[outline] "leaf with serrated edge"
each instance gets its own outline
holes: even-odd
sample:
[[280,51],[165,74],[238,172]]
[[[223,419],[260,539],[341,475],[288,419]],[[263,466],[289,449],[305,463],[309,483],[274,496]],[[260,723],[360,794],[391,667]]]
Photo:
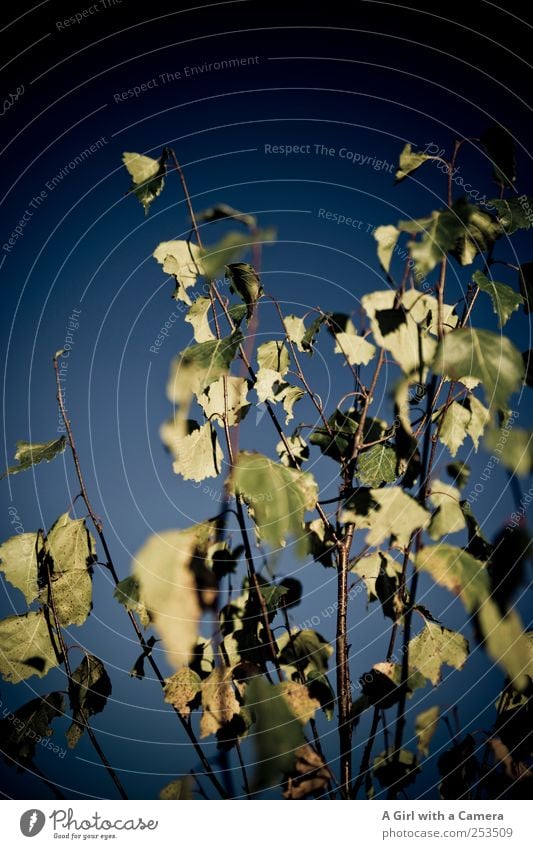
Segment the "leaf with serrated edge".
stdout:
[[195,285],[198,276],[205,274],[201,258],[202,252],[198,245],[184,240],[174,240],[160,243],[153,252],[153,256],[163,268],[163,272],[174,277],[179,285],[176,298],[187,304],[192,304],[186,290]]
[[362,485],[375,487],[385,483],[392,483],[396,478],[397,453],[392,447],[385,444],[382,444],[373,446],[360,454],[358,461],[357,476]]
[[430,743],[437,729],[438,723],[440,716],[440,709],[437,705],[418,714],[415,721],[415,732],[418,738],[418,749],[423,755],[428,756]]
[[398,486],[381,489],[369,489],[368,493],[375,506],[367,505],[367,512],[358,512],[359,506],[357,500],[349,499],[341,515],[341,522],[354,522],[356,528],[369,528],[365,539],[366,545],[378,545],[392,534],[395,538],[396,544],[401,547],[407,546],[411,535],[415,530],[426,528],[430,521],[431,515]]
[[373,234],[378,244],[377,249],[378,258],[383,268],[388,275],[393,253],[400,235],[400,231],[393,225],[384,225],[376,228]]
[[462,668],[468,656],[468,642],[462,635],[429,621],[425,621],[425,625],[422,631],[412,639],[409,645],[409,663],[435,685],[441,681],[441,668],[445,664],[458,669]]
[[183,667],[165,681],[164,696],[165,702],[170,704],[185,718],[189,716],[191,711],[191,705],[196,699],[202,688],[202,683],[199,675],[188,667]]
[[458,489],[439,480],[434,480],[431,485],[429,498],[436,511],[433,515],[429,529],[429,534],[433,540],[437,540],[448,534],[459,532],[466,527],[465,518],[460,506],[460,494]]
[[247,400],[248,382],[244,378],[229,376],[220,378],[209,386],[197,399],[207,418],[211,421],[223,422],[226,408],[227,408],[227,422],[230,427],[238,424],[244,417],[250,408],[250,404]]
[[25,533],[10,538],[0,546],[0,569],[11,584],[22,592],[29,605],[37,597],[39,590],[37,576],[37,555],[38,535],[34,533]]
[[498,316],[500,329],[504,326],[514,311],[518,309],[523,302],[522,296],[517,294],[510,286],[489,279],[480,271],[476,271],[473,275],[472,280],[478,286],[480,290],[490,295],[492,301],[494,313]]
[[18,441],[14,458],[19,461],[19,465],[12,466],[8,468],[1,478],[24,471],[44,461],[49,462],[54,459],[57,455],[64,452],[66,445],[66,439],[64,435],[59,438],[45,443],[31,443],[23,441]]
[[166,531],[150,537],[136,555],[133,566],[134,576],[139,580],[142,596],[156,629],[162,638],[169,662],[177,669],[190,662],[196,645],[201,614],[196,583],[191,566],[193,557],[205,557],[209,546],[214,542],[215,534],[214,523],[206,522],[181,531]]
[[54,667],[59,663],[51,641],[48,625],[42,610],[30,612],[24,615],[9,617],[0,621],[0,673],[5,681],[16,683],[35,675],[42,678]]
[[361,336],[342,332],[335,335],[336,344],[334,353],[340,353],[344,355],[350,365],[367,365],[375,355],[376,351],[376,347]]
[[469,375],[479,380],[483,386],[487,400],[491,407],[505,409],[509,396],[519,389],[524,373],[524,367],[521,354],[507,338],[488,331],[468,328],[461,328],[450,333],[441,341],[433,366],[436,371],[453,380],[458,380]]
[[283,546],[289,537],[295,537],[303,542],[304,536],[304,512],[314,508],[318,495],[317,485],[312,475],[275,463],[269,458],[263,455],[249,452],[240,452],[235,462],[233,485],[252,511],[255,523],[262,538],[274,547]]
[[193,326],[195,341],[199,343],[215,340],[215,337],[210,327],[208,314],[211,307],[211,302],[209,298],[205,297],[198,297],[192,304],[185,317],[185,321],[189,323]]

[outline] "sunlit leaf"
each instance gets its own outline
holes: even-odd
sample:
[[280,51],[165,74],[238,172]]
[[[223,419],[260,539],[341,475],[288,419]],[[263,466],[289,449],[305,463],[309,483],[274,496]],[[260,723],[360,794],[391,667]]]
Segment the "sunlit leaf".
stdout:
[[438,540],[451,533],[455,533],[464,529],[466,525],[464,515],[459,503],[460,495],[459,490],[439,480],[432,480],[429,496],[431,503],[436,509],[429,527],[429,534],[433,540]]
[[30,612],[24,615],[9,617],[0,621],[0,673],[7,682],[17,683],[34,675],[42,678],[54,667],[58,665],[59,661],[51,641],[48,625],[44,614],[41,610]]
[[385,483],[391,483],[396,480],[397,454],[394,448],[384,443],[374,446],[362,452],[359,456],[357,468],[357,476],[361,484],[372,487],[380,486]]
[[433,158],[433,157],[422,152],[413,151],[411,144],[406,144],[401,153],[399,159],[399,166],[395,175],[396,182],[400,182],[417,169],[425,162]]
[[188,241],[180,240],[174,240],[160,243],[153,252],[153,256],[163,268],[163,272],[174,277],[177,285],[175,297],[187,304],[191,304],[190,298],[186,290],[194,286],[199,276],[204,275],[204,267],[202,261],[202,252],[198,245]]
[[523,302],[523,298],[519,295],[509,286],[505,284],[496,282],[488,278],[480,271],[476,271],[472,277],[473,282],[478,286],[481,291],[490,295],[492,301],[494,313],[498,316],[500,328],[504,326],[514,311],[516,311]]
[[415,721],[415,732],[418,738],[418,749],[421,754],[427,756],[429,755],[429,747],[432,739],[437,729],[438,723],[440,716],[440,710],[439,706],[434,706],[418,714]]
[[175,420],[163,424],[160,429],[160,435],[163,442],[174,457],[173,468],[174,472],[180,475],[186,480],[193,480],[199,482],[207,478],[219,476],[224,456],[220,446],[217,434],[211,423],[207,422],[184,436],[179,422]]
[[127,152],[123,153],[123,162],[132,180],[132,185],[130,191],[134,193],[147,215],[151,204],[156,197],[160,195],[164,187],[165,165],[167,157],[165,150],[159,160],[142,154]]
[[38,579],[37,551],[39,544],[38,534],[33,533],[24,533],[10,538],[0,546],[0,569],[11,584],[22,592],[29,605],[37,597],[39,590]]
[[341,332],[335,335],[336,344],[334,353],[340,353],[344,355],[350,365],[367,365],[375,355],[376,351],[376,347],[361,336]]
[[236,491],[249,506],[261,538],[276,548],[284,545],[291,536],[303,541],[304,517],[305,511],[314,508],[318,495],[317,485],[312,475],[275,463],[269,458],[260,454],[248,452],[240,452],[235,462],[233,485]]
[[211,421],[216,420],[222,423],[224,419],[225,411],[227,409],[228,426],[235,426],[244,418],[250,408],[250,404],[247,400],[247,395],[249,384],[245,378],[227,376],[211,383],[207,389],[199,395],[197,399],[207,418]]
[[169,663],[177,669],[191,661],[196,645],[201,612],[194,575],[192,568],[196,558],[203,559],[214,540],[214,524],[206,522],[181,531],[167,531],[151,536],[137,554],[133,566],[133,573],[140,583],[142,599],[163,641]]
[[400,231],[393,225],[384,225],[376,228],[373,234],[378,244],[377,252],[380,263],[388,275],[392,258],[398,239],[400,235]]
[[427,527],[431,517],[429,512],[397,486],[380,489],[359,489],[347,501],[341,515],[341,522],[354,522],[357,528],[369,528],[365,540],[368,545],[378,545],[392,535],[397,545],[401,547],[407,546],[411,535],[415,530]]
[[210,327],[208,314],[211,307],[211,302],[209,298],[205,297],[198,297],[192,304],[185,317],[185,321],[189,323],[193,326],[195,341],[199,343],[215,340],[215,337]]
[[283,796],[287,799],[296,800],[304,799],[313,796],[321,795],[330,782],[331,774],[322,757],[308,744],[304,744],[296,752],[296,759],[293,771],[287,776],[284,786]]
[[200,723],[200,737],[202,738],[218,732],[223,726],[231,722],[234,716],[240,712],[240,704],[236,697],[231,668],[216,667],[201,685],[202,715]]
[[441,679],[441,670],[444,663],[457,669],[461,669],[466,661],[469,652],[467,640],[459,633],[450,630],[430,621],[425,621],[424,627],[420,633],[412,639],[409,645],[409,665],[416,669],[435,686]]
[[57,455],[64,452],[66,445],[66,439],[64,435],[57,439],[46,443],[30,443],[23,441],[16,442],[17,448],[14,457],[19,461],[18,465],[9,467],[1,477],[16,474],[44,461],[49,462],[54,459]]
[[506,407],[509,396],[518,390],[524,373],[523,361],[521,355],[508,338],[488,331],[468,328],[461,328],[449,334],[441,341],[434,363],[434,369],[453,380],[460,380],[463,375],[470,375],[479,380],[483,386],[489,406],[502,409]]

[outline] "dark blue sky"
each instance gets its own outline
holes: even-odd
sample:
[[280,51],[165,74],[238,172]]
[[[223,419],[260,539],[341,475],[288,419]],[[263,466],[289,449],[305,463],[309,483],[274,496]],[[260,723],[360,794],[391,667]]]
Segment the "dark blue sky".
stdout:
[[[51,357],[64,343],[70,315],[79,315],[67,368],[66,397],[89,490],[101,516],[121,578],[129,572],[131,557],[151,532],[183,526],[215,514],[219,503],[210,493],[176,477],[158,438],[159,424],[171,413],[165,390],[171,357],[191,341],[190,325],[177,321],[157,355],[149,349],[174,308],[171,286],[150,254],[160,241],[187,236],[189,221],[176,173],[169,174],[165,190],[146,219],[134,198],[125,196],[129,181],[120,161],[124,150],[158,155],[165,145],[173,146],[182,162],[196,211],[222,201],[257,216],[262,226],[277,228],[278,240],[263,251],[263,283],[289,313],[303,314],[312,305],[357,314],[361,295],[387,285],[376,258],[372,227],[439,209],[445,195],[445,176],[431,163],[399,187],[390,172],[406,140],[420,149],[433,142],[450,154],[456,137],[477,137],[489,123],[507,125],[517,144],[518,192],[533,193],[529,147],[531,77],[524,61],[527,26],[480,0],[470,4],[432,4],[432,13],[403,10],[391,4],[356,2],[348,13],[338,3],[314,13],[303,4],[226,3],[182,13],[160,1],[145,8],[124,1],[67,27],[57,25],[76,12],[50,1],[11,25],[6,16],[2,56],[8,57],[2,92],[23,91],[2,116],[2,246],[2,302],[0,342],[4,368],[2,465],[8,465],[17,439],[43,441],[54,437],[58,424]],[[166,782],[197,763],[151,676],[141,683],[128,675],[139,649],[105,572],[95,571],[94,610],[86,626],[68,635],[104,660],[113,681],[113,698],[94,724],[131,797],[154,797]],[[67,453],[52,464],[1,482],[0,539],[10,536],[14,507],[25,531],[50,526],[78,490]],[[410,724],[419,706],[458,704],[464,728],[477,729],[490,723],[493,698],[503,678],[480,651],[474,651],[464,674],[449,673],[437,693],[427,688],[408,705]],[[62,758],[40,751],[36,763],[72,797],[114,795],[114,789],[85,740]],[[335,621],[322,612],[336,600],[336,576],[317,564],[296,562],[289,549],[276,564],[279,574],[293,574],[303,580],[306,596],[293,613],[294,625],[319,616],[318,631],[331,640]],[[375,604],[369,610],[361,593],[350,609],[353,680],[385,656],[390,627]],[[304,363],[329,413],[351,385],[324,332],[318,355]],[[514,509],[505,472],[498,468],[475,508],[491,537]],[[66,687],[61,670],[41,681],[33,677],[18,687],[0,686],[1,709],[17,707],[36,694]],[[488,160],[476,142],[464,148],[460,167],[482,194],[497,195]],[[459,603],[421,580],[420,597],[447,626],[469,630]],[[277,439],[266,418],[258,422],[253,410],[242,427],[241,446],[272,454]],[[2,766],[2,791],[18,798],[40,798],[47,789],[33,777]],[[313,449],[311,465],[326,499],[336,492],[336,465]],[[498,257],[513,262],[531,260],[527,236],[497,247]],[[506,330],[521,350],[531,347],[528,316],[514,315]],[[260,307],[259,335],[265,340],[280,332],[274,310],[266,300]],[[459,301],[470,273],[452,264],[446,301]],[[435,758],[430,760],[413,793],[437,796]],[[24,610],[22,595],[3,583],[0,604],[4,615]],[[253,57],[253,64],[193,74],[185,69],[234,58]],[[336,723],[318,722],[330,762],[336,759]],[[399,371],[391,366],[379,391],[382,415],[391,415],[387,391]],[[480,303],[476,320],[488,329],[498,329],[489,303]],[[302,401],[293,422],[315,423],[314,407]],[[202,231],[206,243],[214,242],[229,228],[211,224]],[[325,219],[320,209],[358,220],[358,228]],[[272,145],[300,145],[305,152],[285,155],[268,152]],[[96,150],[73,170],[68,164],[91,144]],[[520,398],[520,426],[529,426],[531,408]],[[55,742],[62,746],[67,720],[55,722]],[[24,228],[12,246],[7,241],[28,209]],[[483,468],[483,459],[472,455],[473,481]],[[369,724],[361,722],[355,744],[364,744]],[[516,285],[513,273],[501,266],[501,280]],[[447,744],[444,730],[436,735],[434,749]],[[222,482],[205,481],[216,494]],[[144,88],[137,97],[124,94],[136,87]],[[444,474],[444,455],[436,473]],[[213,737],[204,744],[213,753]]]

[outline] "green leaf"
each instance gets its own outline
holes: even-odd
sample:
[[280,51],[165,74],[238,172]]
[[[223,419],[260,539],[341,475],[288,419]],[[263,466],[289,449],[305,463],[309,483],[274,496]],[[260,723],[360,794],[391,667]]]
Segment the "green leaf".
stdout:
[[529,230],[533,223],[533,216],[531,213],[533,206],[533,198],[524,195],[508,199],[496,199],[489,201],[488,205],[496,208],[498,221],[507,235],[511,235],[521,229]]
[[524,307],[524,311],[527,315],[533,312],[533,262],[529,262],[519,265],[519,280],[520,290],[522,294]]
[[34,675],[42,678],[54,667],[59,663],[51,641],[48,625],[42,610],[30,612],[24,615],[12,616],[0,621],[0,673],[7,682],[17,683]]
[[453,249],[464,232],[462,223],[453,206],[451,210],[437,211],[432,213],[426,225],[422,231],[420,239],[407,242],[411,257],[415,264],[416,275],[418,279],[425,278],[433,271],[437,264],[443,260],[447,253]]
[[439,439],[449,450],[452,457],[456,456],[459,449],[463,444],[466,438],[468,425],[471,418],[471,414],[463,405],[454,400],[448,407],[443,418],[439,433]]
[[[355,410],[351,409],[345,412],[337,409],[328,420],[328,429],[320,427],[312,431],[309,440],[311,444],[318,446],[325,455],[338,462],[348,459],[352,456],[353,452],[355,436],[359,426],[360,416]],[[386,424],[383,420],[367,417],[363,430],[363,442],[372,442],[383,437],[387,430]]]
[[334,353],[340,353],[344,355],[350,365],[367,365],[375,355],[376,351],[376,347],[361,336],[342,332],[335,335],[336,344]]
[[[391,288],[364,295],[361,300],[363,307],[369,318],[374,340],[378,346],[390,352],[406,374],[410,375],[432,362],[437,346],[436,335],[438,331],[437,323],[438,307],[436,299],[429,295],[423,294],[415,290],[409,290],[403,296],[399,305],[396,301],[396,294]],[[443,312],[443,325],[445,332],[456,326],[457,319],[452,306],[444,305]]]
[[117,601],[125,607],[138,615],[144,628],[148,627],[151,621],[150,616],[144,603],[141,598],[141,590],[139,581],[133,576],[129,576],[117,584],[113,594]]
[[479,445],[479,440],[483,435],[486,426],[490,420],[490,411],[484,407],[481,403],[473,394],[470,394],[463,402],[464,406],[470,411],[470,419],[467,428],[467,433],[472,440],[476,452]]
[[[37,744],[51,737],[53,733],[50,725],[53,720],[63,714],[64,708],[63,696],[57,691],[34,699],[17,709],[12,715],[0,720],[0,738],[2,742],[2,752],[6,761],[12,760],[25,767],[30,767],[33,763]],[[49,744],[48,749],[57,750],[60,748]]]
[[294,768],[297,749],[305,742],[301,724],[290,709],[285,699],[281,696],[277,687],[269,683],[262,676],[257,676],[248,684],[245,695],[245,705],[254,715],[254,728],[251,736],[255,750],[255,761],[257,769],[254,779],[254,786],[259,789],[268,787],[277,782],[282,774],[290,772]]
[[208,314],[211,307],[211,302],[209,298],[205,297],[198,297],[192,304],[185,317],[185,321],[191,324],[194,330],[194,337],[196,342],[201,343],[214,340],[215,336],[212,332],[210,327]]
[[413,151],[410,142],[404,146],[404,147],[400,155],[399,162],[399,167],[395,175],[395,179],[397,183],[400,182],[417,169],[426,161],[435,158],[427,154]]
[[201,685],[202,713],[200,724],[200,738],[215,734],[232,721],[234,717],[240,713],[240,704],[236,697],[231,668],[216,667]]
[[193,565],[204,558],[215,537],[214,523],[206,522],[181,531],[167,531],[151,536],[137,554],[133,566],[133,573],[140,585],[140,594],[166,649],[169,663],[177,669],[191,661],[196,645],[201,612],[193,569]]
[[16,474],[25,470],[44,461],[49,462],[54,459],[57,455],[64,452],[66,445],[66,439],[64,435],[59,438],[46,443],[30,443],[23,441],[18,441],[14,458],[19,461],[19,465],[9,467],[0,479],[11,474]]
[[327,315],[319,315],[310,325],[307,329],[302,340],[302,346],[311,356],[314,350],[314,345],[320,329],[327,319]]
[[418,714],[415,720],[415,732],[418,738],[418,751],[425,756],[429,756],[429,747],[432,739],[437,729],[440,716],[440,710],[439,706],[434,706]]
[[524,302],[522,297],[516,293],[510,286],[490,280],[480,271],[476,271],[472,277],[473,282],[477,285],[480,290],[490,295],[492,301],[494,313],[498,316],[500,328],[504,326],[512,314]]
[[226,277],[230,282],[230,287],[231,291],[239,296],[245,304],[247,308],[247,318],[250,319],[252,315],[257,302],[263,294],[263,288],[259,276],[253,267],[247,263],[234,263],[227,266]]
[[494,428],[488,431],[485,442],[487,449],[494,451],[499,447],[499,455],[504,466],[516,475],[524,477],[531,473],[533,469],[533,433],[529,430],[513,427],[503,440],[500,429]]
[[163,268],[163,272],[174,277],[176,281],[176,287],[175,298],[190,305],[191,301],[186,290],[195,285],[199,276],[204,275],[205,271],[202,261],[202,251],[199,246],[191,242],[182,240],[174,240],[159,243],[152,255]]
[[452,380],[458,380],[469,375],[479,380],[483,386],[489,406],[501,409],[506,408],[509,396],[519,389],[524,373],[523,358],[508,338],[483,330],[461,328],[445,336],[441,342],[435,358],[434,369]]
[[304,540],[304,514],[315,507],[318,496],[317,485],[312,475],[281,465],[260,454],[248,452],[239,452],[235,463],[233,485],[236,493],[240,495],[249,507],[261,538],[276,548],[284,545],[289,537],[294,537],[300,541]]
[[220,474],[222,461],[224,457],[216,432],[210,422],[194,429],[183,437],[180,422],[175,420],[163,424],[160,429],[160,435],[163,442],[174,457],[173,468],[174,472],[180,475],[186,480],[193,480],[199,482],[210,477],[216,477]]
[[464,529],[466,525],[465,518],[459,502],[460,496],[459,490],[439,480],[434,480],[431,485],[429,498],[436,511],[433,515],[429,529],[429,536],[436,541],[451,533],[455,533]]
[[269,369],[278,373],[280,378],[284,376],[288,370],[290,361],[288,350],[283,341],[279,340],[274,340],[263,343],[257,348],[257,360],[260,369]]
[[402,612],[402,607],[397,597],[400,584],[401,565],[391,557],[381,551],[376,551],[355,561],[350,570],[361,577],[366,583],[369,603],[380,599],[384,616],[396,621]]
[[81,737],[85,727],[85,721],[90,717],[103,711],[112,690],[111,681],[101,660],[93,655],[87,653],[72,675],[72,685],[70,693],[71,707],[73,715],[73,721],[67,732],[67,741],[70,748],[74,748]]
[[[183,350],[174,361],[171,367],[171,372],[167,388],[167,394],[170,400],[179,406],[179,420],[182,424],[186,419],[193,394],[198,395],[212,383],[228,373],[230,365],[243,338],[241,332],[237,330],[229,336],[219,340],[209,341],[191,346]],[[182,435],[187,435],[185,430]]]
[[496,182],[503,188],[513,188],[516,181],[516,165],[514,145],[512,137],[506,129],[498,125],[493,125],[484,132],[480,140],[488,155],[493,165],[493,175]]
[[476,616],[489,656],[503,667],[516,689],[521,689],[527,684],[524,672],[528,664],[528,646],[518,614],[513,610],[503,614],[493,600],[490,577],[485,565],[461,549],[446,545],[439,545],[424,548],[416,555],[416,567],[429,572],[437,583],[460,596],[468,613]]
[[361,484],[372,487],[380,486],[385,483],[393,483],[396,479],[397,455],[395,449],[388,445],[383,443],[374,446],[361,453],[358,460],[357,475]]
[[468,544],[465,548],[466,551],[478,560],[485,562],[490,559],[493,547],[485,538],[477,521],[472,511],[468,501],[462,500],[460,505],[464,515],[467,527],[468,539]]
[[398,486],[381,489],[359,489],[348,500],[341,514],[341,522],[354,522],[357,529],[365,528],[369,529],[365,539],[367,545],[378,545],[392,535],[397,546],[404,547],[408,545],[411,535],[415,530],[427,527],[431,518],[430,514]]
[[189,801],[193,799],[192,788],[192,777],[187,775],[182,778],[171,781],[160,791],[159,796],[160,800],[182,800]]
[[416,669],[435,686],[441,682],[441,667],[445,664],[460,670],[466,661],[469,651],[467,640],[460,634],[443,627],[434,622],[426,621],[422,631],[412,639],[409,645],[409,665]]
[[251,406],[247,399],[249,385],[246,379],[230,376],[225,378],[220,378],[209,386],[197,399],[207,418],[211,421],[216,420],[222,423],[225,415],[225,410],[227,407],[227,414],[228,426],[235,426],[245,417]]
[[185,718],[189,716],[193,708],[198,700],[198,696],[202,689],[202,682],[198,674],[188,667],[182,667],[181,669],[165,680],[164,697],[165,702],[170,704]]
[[123,162],[132,180],[130,191],[134,193],[143,207],[145,214],[148,214],[150,206],[154,199],[160,195],[164,187],[165,165],[167,157],[166,151],[163,151],[162,157],[158,160],[142,154],[127,152],[123,153]]
[[313,672],[320,675],[325,675],[328,669],[329,658],[333,655],[333,647],[318,632],[308,629],[299,630],[295,628],[290,637],[286,633],[277,641],[280,649],[279,658],[280,664],[289,668],[294,667],[297,676],[299,672],[306,676]]
[[38,535],[34,533],[24,533],[10,538],[0,546],[0,569],[11,584],[22,592],[28,604],[35,600],[39,592],[37,559]]
[[297,387],[287,384],[283,384],[280,392],[274,398],[275,401],[282,401],[284,410],[286,414],[285,420],[285,424],[287,424],[294,419],[293,407],[296,402],[302,399],[306,395],[305,391]]
[[388,275],[393,254],[401,232],[393,225],[384,225],[376,228],[373,234],[378,244],[377,250],[378,258],[384,270]]
[[292,681],[284,681],[276,687],[287,703],[292,713],[300,722],[303,725],[315,717],[316,710],[320,708],[320,702],[311,696],[307,687],[303,684]]
[[502,225],[498,222],[494,221],[492,217],[478,207],[470,204],[464,198],[459,200],[454,204],[450,213],[455,215],[460,226],[460,232],[451,254],[464,266],[472,263],[477,255],[490,250],[496,240],[502,236]]
[[64,627],[74,624],[80,626],[86,621],[92,606],[92,576],[90,567],[96,560],[96,543],[88,531],[84,519],[71,520],[68,512],[60,516],[49,532],[44,548],[45,552],[51,559],[50,590],[47,584],[41,592],[39,598],[44,604],[51,604],[50,591],[53,599],[53,605],[59,624]]
[[243,224],[250,230],[255,230],[257,227],[257,219],[252,215],[239,211],[224,203],[220,203],[197,214],[196,217],[197,222],[204,223],[212,222],[230,218]]

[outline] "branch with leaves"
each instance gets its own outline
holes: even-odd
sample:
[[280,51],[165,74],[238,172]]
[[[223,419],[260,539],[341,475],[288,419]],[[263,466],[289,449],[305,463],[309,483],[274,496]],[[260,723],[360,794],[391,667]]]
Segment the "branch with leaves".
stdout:
[[[531,310],[531,262],[518,267],[518,287],[494,278],[497,251],[516,231],[531,229],[530,201],[510,195],[515,179],[507,134],[494,128],[479,139],[458,140],[449,161],[406,146],[400,155],[397,183],[436,160],[447,172],[443,206],[424,217],[380,226],[374,234],[385,284],[362,295],[360,315],[331,313],[323,303],[302,315],[284,314],[279,298],[265,291],[259,268],[261,247],[275,242],[275,232],[261,229],[255,217],[224,204],[196,213],[184,172],[173,149],[165,148],[158,159],[135,153],[123,154],[133,193],[147,212],[175,173],[190,216],[189,238],[161,242],[152,253],[172,284],[172,296],[183,305],[195,340],[174,357],[167,386],[173,415],[161,425],[160,436],[184,485],[221,478],[222,506],[218,515],[150,537],[134,557],[130,576],[119,581],[102,525],[89,498],[54,359],[59,405],[68,437],[41,444],[19,443],[12,475],[70,448],[83,500],[103,550],[104,560],[142,649],[131,673],[141,680],[148,661],[199,760],[202,769],[177,778],[160,791],[163,798],[207,797],[203,776],[218,796],[252,798],[275,785],[287,799],[386,795],[393,799],[416,781],[436,733],[447,728],[453,745],[438,758],[443,798],[512,795],[529,780],[533,642],[514,605],[530,541],[523,522],[515,533],[506,528],[492,544],[484,537],[467,493],[470,470],[463,457],[468,441],[515,477],[530,473],[533,461],[530,431],[514,422],[512,399],[530,379],[530,352],[520,353],[501,330],[519,309]],[[83,520],[64,515],[45,537],[26,533],[0,545],[0,567],[7,580],[40,608],[0,621],[0,674],[17,682],[65,663],[73,719],[70,744],[86,729],[98,753],[88,716],[103,708],[111,686],[102,662],[88,654],[73,672],[61,628],[83,625],[91,609],[91,574],[97,550]],[[440,702],[418,713],[413,724],[416,752],[405,741],[410,722],[409,699],[431,685],[438,694],[444,666],[460,671],[469,663],[469,640],[437,619],[418,598],[420,576],[459,596],[475,638],[506,677],[493,725],[480,740],[461,733],[457,714]],[[335,646],[312,628],[292,626],[291,618],[305,591],[300,580],[273,576],[282,549],[314,571],[318,564],[337,571]],[[351,577],[366,585],[369,604],[378,601],[391,628],[386,655],[367,671],[357,670],[351,646],[365,641],[364,628],[352,615]],[[454,195],[452,175],[464,144],[482,145],[492,162],[500,197],[475,204]],[[317,348],[335,371],[336,406],[326,410],[313,376],[312,359]],[[263,441],[274,437],[273,451],[262,453],[248,446],[247,414],[255,404],[266,409]],[[338,497],[321,499],[319,483],[305,465],[316,450],[318,464],[337,468]],[[47,728],[63,709],[61,693],[43,697],[31,721]],[[264,310],[273,304],[280,331],[258,345],[255,336]],[[475,306],[484,299],[492,305],[498,330],[472,326]],[[320,737],[320,725],[337,717],[338,752],[332,756]],[[452,266],[473,267],[465,296],[446,280]],[[54,545],[54,535],[76,530],[88,548],[74,552]],[[224,773],[220,781],[200,742],[214,734]],[[355,735],[368,716],[370,727],[355,776],[353,772]],[[303,422],[287,430],[301,408],[316,416],[307,440]],[[9,757],[27,764],[34,754],[14,739]],[[171,673],[165,676],[152,655],[157,641]],[[205,613],[216,622],[211,636],[202,634]],[[122,796],[126,794],[104,755],[98,752]],[[208,245],[208,236],[220,225],[226,234]],[[243,782],[236,791],[228,776],[233,769]],[[446,457],[446,480],[436,464]],[[407,257],[397,277],[393,265]],[[352,696],[358,676],[362,693]]]

